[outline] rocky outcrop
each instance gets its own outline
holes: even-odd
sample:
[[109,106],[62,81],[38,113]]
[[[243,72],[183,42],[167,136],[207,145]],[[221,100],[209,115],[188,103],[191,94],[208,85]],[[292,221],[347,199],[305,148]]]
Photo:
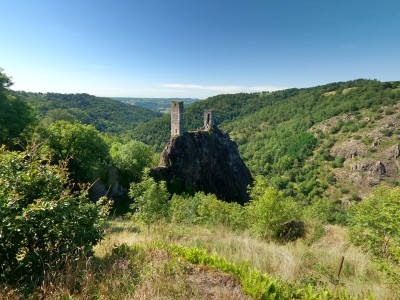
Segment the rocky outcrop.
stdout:
[[330,151],[331,155],[336,156],[341,156],[345,158],[346,159],[351,159],[355,157],[363,157],[366,151],[366,146],[360,141],[354,140],[350,140],[339,145],[335,145]]
[[228,134],[221,131],[214,125],[210,130],[202,130],[184,133],[182,136],[171,137],[161,154],[160,167],[152,169],[151,173],[154,178],[166,180],[173,189],[182,192],[191,192],[202,191],[215,194],[220,199],[229,202],[237,202],[243,204],[248,201],[247,187],[252,183],[252,176],[240,157],[236,143],[231,140]]

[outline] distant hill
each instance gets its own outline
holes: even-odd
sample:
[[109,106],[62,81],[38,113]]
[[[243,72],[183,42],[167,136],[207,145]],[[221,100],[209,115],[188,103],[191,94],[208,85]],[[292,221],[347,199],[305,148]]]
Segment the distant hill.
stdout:
[[[399,113],[394,106],[400,102],[400,82],[381,82],[374,80],[359,80],[333,83],[310,88],[292,89],[268,93],[244,93],[216,96],[194,103],[185,109],[185,129],[189,130],[201,126],[204,109],[214,109],[217,125],[228,132],[238,144],[240,154],[252,173],[266,176],[272,185],[284,191],[287,196],[294,196],[301,200],[310,201],[328,194],[334,197],[332,186],[341,189],[343,180],[334,169],[341,159],[341,154],[336,155],[330,150],[336,143],[335,141],[344,138],[339,126],[339,135],[326,142],[327,133],[317,134],[310,129],[335,117],[351,115],[353,119],[362,114],[362,110],[367,110],[366,114],[378,119],[383,117],[385,111]],[[148,144],[156,146],[161,150],[169,137],[169,114],[161,118],[151,121],[145,125],[140,124],[132,131],[131,136]],[[392,120],[389,128],[383,128],[389,140],[384,143],[394,147],[400,142],[398,124]],[[350,130],[361,130],[363,122],[359,122]],[[370,126],[368,130],[374,130],[377,123],[366,123]],[[384,181],[396,186],[398,179]],[[374,169],[369,164],[359,168]],[[355,197],[363,196],[354,189]],[[358,134],[363,139],[369,139],[363,134]],[[374,157],[374,164],[380,158]],[[382,180],[378,178],[374,184],[378,183]],[[399,164],[399,157],[394,159]]]
[[95,126],[97,130],[102,132],[121,133],[131,130],[138,124],[147,122],[152,119],[160,117],[161,113],[145,108],[131,105],[107,98],[102,98],[86,94],[70,94],[48,93],[34,93],[18,91],[13,93],[22,100],[34,107],[36,114],[45,119],[75,119],[85,124],[90,124]]
[[158,111],[166,113],[167,112],[169,112],[170,106],[170,102],[173,101],[183,101],[185,105],[188,105],[195,102],[200,101],[200,99],[190,98],[131,98],[115,97],[111,97],[111,99],[117,100],[126,103]]

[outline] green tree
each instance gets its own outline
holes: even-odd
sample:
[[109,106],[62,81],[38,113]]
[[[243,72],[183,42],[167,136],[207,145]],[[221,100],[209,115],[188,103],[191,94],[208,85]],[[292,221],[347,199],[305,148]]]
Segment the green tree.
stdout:
[[92,248],[103,236],[102,224],[107,214],[108,205],[103,206],[101,202],[95,204],[88,200],[86,187],[77,192],[72,191],[65,168],[58,165],[52,165],[36,157],[36,153],[30,152],[14,152],[6,151],[3,146],[0,150],[0,282],[4,281],[14,284],[24,279],[33,280],[42,274],[46,268],[61,268],[67,256],[72,258],[82,254],[90,254]]
[[178,195],[174,194],[170,202],[170,217],[171,221],[177,223],[190,224],[194,224],[198,223],[198,219],[199,215],[198,209],[201,199],[200,193],[197,193],[193,196]]
[[148,146],[141,142],[134,140],[132,140],[125,144],[117,143],[113,143],[110,150],[111,160],[112,164],[118,168],[125,176],[130,182],[134,180],[136,181],[139,180],[142,174],[145,167],[149,167],[153,160],[153,154],[151,150]]
[[153,178],[149,176],[146,170],[142,179],[139,183],[131,183],[129,195],[134,202],[131,208],[135,209],[136,213],[143,222],[149,226],[152,223],[160,219],[168,217],[168,202],[170,195],[167,190],[166,183],[163,181],[159,182],[155,182]]
[[17,138],[22,131],[30,124],[34,121],[32,110],[26,103],[20,100],[16,97],[12,95],[9,89],[13,84],[10,78],[5,74],[1,68],[0,69],[0,140],[0,144],[4,144],[9,147],[13,147],[15,143],[13,139]]
[[56,121],[49,126],[43,133],[43,138],[46,140],[51,152],[53,161],[56,162],[68,160],[68,168],[72,178],[78,182],[82,182],[96,180],[97,172],[100,166],[105,162],[109,160],[109,149],[108,145],[104,140],[99,132],[92,125],[85,125],[78,123],[69,123],[65,121]]
[[375,256],[392,259],[395,255],[400,260],[400,255],[395,253],[400,253],[400,221],[399,217],[400,205],[400,187],[390,188],[384,185],[381,185],[373,190],[370,196],[365,199],[360,203],[354,206],[354,212],[351,221],[351,227],[350,236],[352,241],[356,244],[361,246],[366,250],[372,252]]
[[300,207],[292,198],[284,198],[282,193],[271,187],[268,187],[268,185],[264,178],[260,176],[256,178],[255,184],[251,192],[251,200],[248,206],[246,206],[247,213],[247,217],[251,222],[250,227],[252,232],[258,236],[267,239],[279,239],[284,230],[287,223],[292,221],[296,221],[300,219]]
[[245,220],[244,209],[240,204],[234,202],[230,203],[224,201],[218,200],[214,194],[204,194],[203,192],[199,192],[194,195],[200,198],[200,202],[198,206],[198,220],[202,223],[208,225],[223,225],[229,227],[233,229],[240,229],[245,227],[248,220]]

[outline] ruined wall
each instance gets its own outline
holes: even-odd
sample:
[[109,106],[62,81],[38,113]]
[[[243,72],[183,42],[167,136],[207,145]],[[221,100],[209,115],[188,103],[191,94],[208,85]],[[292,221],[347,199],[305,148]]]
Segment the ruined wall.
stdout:
[[204,129],[207,130],[211,128],[215,125],[214,112],[213,110],[205,110],[204,113]]
[[183,135],[184,131],[183,124],[183,102],[171,101],[171,137]]

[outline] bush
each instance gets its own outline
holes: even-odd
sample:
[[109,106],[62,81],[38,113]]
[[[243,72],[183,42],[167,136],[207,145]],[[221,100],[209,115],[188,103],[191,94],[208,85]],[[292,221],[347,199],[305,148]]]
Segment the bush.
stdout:
[[199,218],[199,222],[208,225],[222,225],[236,229],[245,227],[244,208],[239,204],[234,202],[230,203],[218,200],[216,196],[212,194],[205,195],[205,194],[201,192],[196,194],[200,199],[200,203],[198,209]]
[[138,216],[143,222],[149,225],[157,220],[161,218],[167,218],[168,214],[168,202],[170,195],[167,190],[166,183],[163,181],[159,182],[155,182],[153,178],[148,175],[148,170],[145,170],[142,181],[138,183],[131,183],[129,195],[134,201],[131,208],[135,209]]
[[88,188],[83,187],[74,192],[68,182],[68,176],[64,167],[51,165],[37,158],[35,153],[29,152],[10,152],[0,147],[0,281],[16,283],[20,280],[32,280],[37,276],[43,275],[45,268],[61,268],[66,257],[72,257],[91,253],[93,247],[103,236],[102,224],[107,214],[108,205],[94,204],[88,200]]
[[282,194],[276,190],[269,187],[265,188],[266,183],[261,177],[257,177],[254,187],[251,192],[251,200],[249,204],[246,208],[247,216],[251,222],[251,231],[258,236],[267,239],[277,239],[279,240],[285,230],[287,222],[298,221],[300,217],[300,207],[292,198],[284,198]]
[[400,187],[392,188],[382,185],[373,190],[372,194],[359,204],[355,206],[353,216],[351,220],[351,227],[350,236],[352,241],[356,244],[361,246],[366,250],[371,252],[378,257],[393,259],[400,258],[397,254],[398,249],[400,249],[400,221],[397,214],[400,210]]
[[191,197],[183,195],[178,195],[174,194],[170,202],[170,217],[171,221],[176,223],[191,224],[195,224],[199,221],[198,218],[199,217],[198,210],[199,204],[200,206],[201,197],[199,193],[198,193]]

